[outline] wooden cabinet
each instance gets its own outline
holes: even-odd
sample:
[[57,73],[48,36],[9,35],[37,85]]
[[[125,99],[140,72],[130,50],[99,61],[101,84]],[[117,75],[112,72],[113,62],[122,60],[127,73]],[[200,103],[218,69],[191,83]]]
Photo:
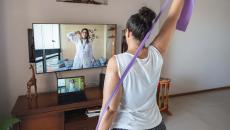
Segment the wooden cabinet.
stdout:
[[[87,101],[78,102],[70,104],[63,105],[59,105],[57,97],[58,97],[57,93],[55,92],[38,94],[38,97],[31,100],[27,99],[26,95],[19,96],[12,110],[12,115],[17,117],[22,121],[14,126],[14,130],[95,130],[98,119],[98,117],[89,118],[84,114],[84,110],[88,108],[101,106],[102,102],[102,89],[98,87],[94,87],[92,88],[86,88],[85,93],[87,97]],[[170,86],[170,80],[161,79],[158,88],[157,99],[161,112],[165,112],[170,115],[172,114],[168,110],[168,90]]]
[[83,118],[79,120],[80,119],[71,119],[71,121],[65,122],[65,130],[95,130],[97,124],[98,118],[96,117],[90,117],[92,118],[85,117],[87,118]]
[[20,130],[63,130],[64,128],[64,117],[63,113],[59,112],[60,113],[49,113],[34,115],[28,116],[20,119],[23,121],[20,124]]
[[[85,89],[85,93],[87,97],[87,101],[78,102],[70,104],[63,105],[59,105],[57,99],[58,95],[54,92],[48,93],[38,94],[38,97],[35,99],[34,97],[32,100],[28,100],[25,95],[21,96],[19,96],[16,102],[12,111],[12,115],[17,117],[22,121],[16,125],[18,126],[13,128],[16,130],[48,130],[94,130],[96,126],[99,117],[95,117],[89,118],[84,114],[84,110],[88,108],[99,106],[101,106],[102,102],[102,90],[97,87],[92,87],[94,88],[87,88]],[[69,112],[73,112],[72,113],[68,115]]]

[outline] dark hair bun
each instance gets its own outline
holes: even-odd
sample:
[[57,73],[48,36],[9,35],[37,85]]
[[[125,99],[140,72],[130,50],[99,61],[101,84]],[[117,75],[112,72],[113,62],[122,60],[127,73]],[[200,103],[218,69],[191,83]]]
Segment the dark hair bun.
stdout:
[[152,26],[152,22],[154,18],[155,20],[156,15],[155,12],[150,9],[146,7],[142,7],[139,11],[139,12],[131,16],[128,20],[126,26],[128,30],[132,32],[132,34],[137,40],[141,41],[143,40],[145,36],[151,28]]
[[142,19],[146,22],[148,23],[153,21],[153,18],[154,20],[156,16],[155,12],[154,12],[150,9],[146,7],[142,7],[139,11],[139,14],[141,18]]

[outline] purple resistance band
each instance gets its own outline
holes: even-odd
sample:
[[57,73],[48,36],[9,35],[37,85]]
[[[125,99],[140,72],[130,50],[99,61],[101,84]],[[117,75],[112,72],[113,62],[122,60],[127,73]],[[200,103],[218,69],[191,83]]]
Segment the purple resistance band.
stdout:
[[189,22],[192,15],[193,8],[195,4],[195,0],[185,0],[184,6],[181,13],[180,17],[177,23],[176,29],[182,31],[184,31],[185,32]]
[[[103,109],[98,121],[98,123],[96,129],[97,130],[98,130],[100,124],[103,116],[104,116],[106,111],[107,111],[110,104],[112,100],[112,99],[115,95],[118,92],[119,88],[123,82],[124,79],[131,68],[133,64],[134,64],[137,57],[144,46],[146,42],[154,30],[155,29],[155,25],[158,21],[163,12],[164,12],[169,5],[170,4],[170,0],[165,0],[165,1],[161,7],[160,11],[156,18],[154,20],[152,24],[152,26],[150,30],[146,35],[135,53],[134,57],[132,59],[126,68],[120,79],[121,80],[117,83],[115,88],[105,105],[104,109]],[[192,14],[192,10],[194,5],[194,1],[196,0],[185,0],[184,6],[182,10],[181,15],[177,23],[177,25],[176,29],[181,31],[185,31],[186,29]]]

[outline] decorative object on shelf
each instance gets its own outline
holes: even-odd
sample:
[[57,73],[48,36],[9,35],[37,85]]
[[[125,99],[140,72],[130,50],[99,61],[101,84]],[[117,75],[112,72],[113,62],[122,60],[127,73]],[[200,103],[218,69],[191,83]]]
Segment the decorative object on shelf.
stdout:
[[109,31],[113,31],[117,29],[115,27],[111,27],[107,30]]
[[108,0],[57,0],[57,2],[66,2],[79,3],[89,4],[102,5],[107,5],[108,4]]
[[115,38],[116,36],[115,37],[116,33],[115,35],[116,32],[115,27],[111,27],[107,30],[111,32],[111,35],[108,36],[108,38]]
[[98,39],[98,36],[96,34],[96,29],[88,29],[89,31],[90,41],[92,41],[92,42],[96,39]]
[[29,109],[39,108],[37,107],[39,107],[38,102],[38,96],[35,96],[35,99],[34,97],[32,101],[31,98],[32,100],[32,97],[27,99],[31,99],[29,100],[27,100],[27,105]]
[[171,80],[166,78],[161,78],[158,85],[157,97],[157,101],[159,108],[161,112],[165,112],[166,114],[171,116],[172,115],[170,111],[168,110],[168,106],[169,102],[168,101],[169,95],[169,91]]
[[32,76],[28,82],[27,83],[27,97],[28,99],[32,99],[31,87],[34,86],[35,92],[34,96],[37,97],[37,86],[36,81],[35,72],[34,68],[32,64],[31,63],[29,69],[33,70],[32,71]]

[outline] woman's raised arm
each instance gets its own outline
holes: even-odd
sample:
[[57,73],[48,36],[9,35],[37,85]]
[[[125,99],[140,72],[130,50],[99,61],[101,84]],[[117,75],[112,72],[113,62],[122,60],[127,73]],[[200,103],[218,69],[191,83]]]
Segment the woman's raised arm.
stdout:
[[162,55],[164,55],[169,45],[171,38],[174,33],[176,29],[176,25],[179,18],[184,4],[184,0],[173,0],[166,20],[161,28],[159,33],[153,41],[152,44],[155,48],[156,47],[161,54]]

